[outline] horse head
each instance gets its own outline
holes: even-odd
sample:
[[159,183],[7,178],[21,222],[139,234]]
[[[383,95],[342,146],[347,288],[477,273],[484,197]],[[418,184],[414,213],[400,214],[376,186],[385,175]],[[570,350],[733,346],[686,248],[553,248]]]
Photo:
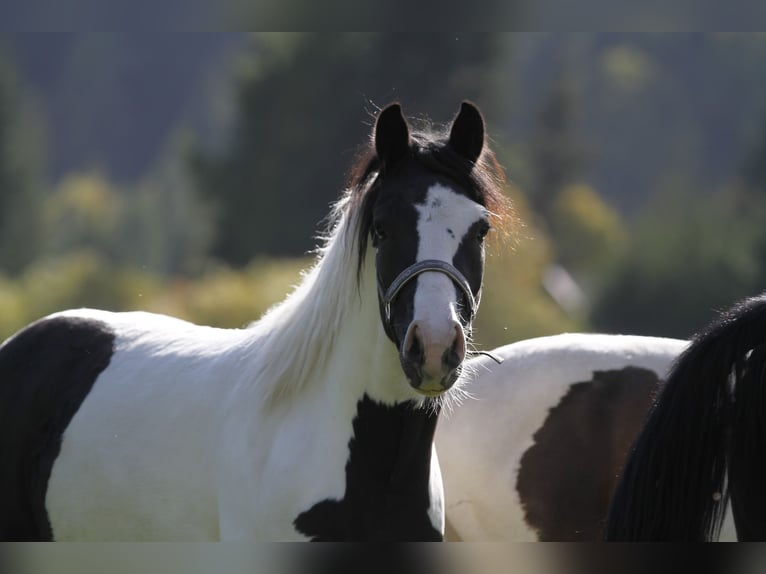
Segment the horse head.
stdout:
[[445,134],[412,132],[399,104],[392,104],[379,113],[374,130],[375,178],[366,196],[367,212],[362,229],[364,244],[369,237],[375,252],[380,314],[386,334],[397,347],[401,366],[412,388],[422,395],[433,397],[443,394],[459,379],[481,293],[484,265],[484,239],[490,229],[493,203],[498,203],[499,193],[489,182],[484,154],[492,154],[486,149],[484,121],[480,112],[472,103],[464,102]]

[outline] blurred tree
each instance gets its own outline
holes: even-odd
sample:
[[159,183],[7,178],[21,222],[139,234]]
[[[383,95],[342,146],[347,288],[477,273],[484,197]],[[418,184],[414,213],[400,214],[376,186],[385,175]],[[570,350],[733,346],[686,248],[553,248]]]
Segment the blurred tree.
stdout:
[[570,77],[576,80],[577,93],[576,126],[578,133],[588,135],[588,181],[608,202],[630,218],[644,207],[651,195],[669,176],[684,175],[703,192],[729,185],[744,152],[754,139],[757,123],[752,120],[760,116],[766,96],[766,76],[761,71],[766,52],[766,34],[658,33],[550,33],[519,34],[514,53],[513,142],[531,140],[537,128],[537,112],[549,89],[551,75],[566,54]]
[[591,186],[584,184],[571,184],[563,187],[551,206],[551,224],[557,243],[558,258],[561,264],[576,273],[579,279],[584,279],[589,283],[598,282],[597,275],[624,251],[627,241],[627,232],[618,213],[608,205],[604,201]]
[[743,213],[726,193],[703,201],[693,192],[676,189],[659,195],[636,225],[633,240],[625,255],[612,269],[607,276],[604,289],[593,310],[592,319],[595,328],[605,331],[667,336],[688,337],[710,321],[715,310],[725,308],[737,300],[762,290],[760,279],[763,265],[757,239],[763,232],[763,211]]
[[688,336],[708,322],[715,310],[725,308],[738,299],[762,292],[766,286],[766,192],[766,122],[762,122],[761,127],[743,161],[739,172],[723,190],[716,193],[702,193],[690,184],[676,184],[669,190],[658,193],[635,227],[635,234],[624,259],[612,267],[606,279],[606,286],[593,314],[593,320],[597,328],[627,332],[679,336]]
[[491,235],[487,251],[486,272],[480,310],[476,319],[474,333],[474,344],[477,348],[486,350],[523,339],[557,333],[583,330],[587,326],[581,319],[568,313],[547,294],[542,287],[544,274],[554,261],[555,249],[547,233],[536,225],[527,199],[518,188],[511,186],[510,194],[520,226],[513,230],[514,245],[510,245]]
[[[192,128],[208,140],[219,136],[215,117],[211,122],[211,101],[227,78],[225,62],[246,38],[244,33],[178,33],[144,29],[140,32],[60,32],[7,34],[9,52],[26,86],[39,96],[49,127],[47,144],[51,147],[45,176],[54,182],[70,172],[98,169],[118,183],[137,181],[150,169],[179,124]],[[185,8],[172,19],[177,22],[190,14]],[[107,10],[119,12],[119,7],[113,6]],[[58,20],[47,13],[52,22]],[[170,11],[166,4],[161,11]]]
[[[531,171],[530,200],[542,226],[550,236],[557,273],[572,274],[577,283],[581,283],[587,296],[598,283],[601,269],[620,253],[625,244],[626,233],[620,216],[598,193],[591,185],[583,182],[585,165],[589,154],[587,146],[582,140],[577,124],[579,101],[569,58],[562,56],[561,69],[541,105],[537,123],[528,152]],[[573,307],[587,304],[584,298]]]
[[24,325],[52,312],[84,306],[119,311],[140,309],[168,314],[207,325],[239,328],[256,319],[275,303],[281,300],[300,277],[300,270],[309,263],[305,260],[256,260],[240,271],[224,266],[214,266],[203,276],[193,280],[183,277],[163,278],[145,270],[111,261],[92,249],[84,248],[58,256],[42,257],[31,264],[12,281],[0,274],[0,342]]
[[425,111],[446,122],[457,110],[460,100],[470,98],[484,104],[487,83],[492,81],[487,72],[495,54],[495,38],[484,33],[457,37],[453,34],[363,33],[324,34],[316,33],[261,33],[253,36],[253,48],[243,63],[243,72],[237,88],[237,117],[230,141],[220,153],[199,149],[192,158],[198,188],[217,205],[218,216],[214,255],[240,266],[259,253],[300,254],[314,247],[312,239],[331,202],[337,198],[357,146],[368,136],[376,108],[399,99],[409,114]]
[[751,190],[761,196],[766,196],[766,112],[762,112],[762,117],[760,123],[759,132],[756,136],[756,140],[752,146],[751,150],[747,153],[741,170],[744,184]]
[[548,92],[539,111],[537,127],[531,138],[530,161],[532,165],[532,181],[529,190],[530,200],[533,208],[547,226],[554,227],[553,214],[556,199],[566,185],[572,184],[580,179],[585,158],[584,147],[576,133],[575,126],[576,95],[574,85],[567,71],[559,72],[557,78]]
[[756,288],[758,292],[766,290],[766,229],[761,222],[766,221],[766,110],[761,114],[760,131],[749,153],[747,153],[741,169],[741,176],[742,184],[738,189],[737,204],[741,212],[751,219],[756,218],[760,223],[757,227],[756,247],[761,264]]
[[112,255],[116,243],[113,231],[124,210],[124,203],[121,193],[99,174],[71,174],[62,180],[58,187],[46,199],[42,207],[45,232],[44,248],[47,255],[58,256],[87,247]]
[[36,208],[41,192],[38,179],[40,159],[37,154],[39,133],[26,108],[22,105],[14,71],[0,52],[0,270],[12,273],[18,272],[31,260],[38,250],[40,227],[39,213]]
[[74,173],[64,178],[41,204],[45,231],[42,235],[42,247],[47,257],[63,257],[70,253],[88,250],[114,265],[127,265],[162,276],[200,273],[204,266],[211,233],[210,216],[192,192],[185,173],[180,168],[177,152],[168,156],[168,162],[161,161],[158,168],[137,185],[119,187],[99,173]]
[[117,248],[115,255],[119,261],[149,270],[161,275],[196,275],[203,271],[207,261],[212,239],[214,215],[208,201],[200,197],[194,185],[186,160],[190,144],[187,135],[180,132],[169,138],[170,142],[152,170],[137,184],[124,191],[125,210],[116,230]]

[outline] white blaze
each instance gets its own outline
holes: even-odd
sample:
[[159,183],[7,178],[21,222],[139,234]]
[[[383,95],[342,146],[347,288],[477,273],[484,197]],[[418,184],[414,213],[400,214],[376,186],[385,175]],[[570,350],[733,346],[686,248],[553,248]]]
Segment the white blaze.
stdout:
[[[444,261],[451,264],[465,235],[473,224],[487,216],[487,210],[481,205],[441,184],[435,184],[428,189],[424,203],[417,206],[419,243],[416,261],[432,259]],[[420,334],[425,348],[426,360],[440,361],[441,353],[452,344],[455,337],[455,323],[458,319],[457,306],[457,293],[453,282],[448,276],[437,272],[427,272],[418,276],[414,300],[414,321],[418,322]],[[429,357],[430,348],[439,357]]]

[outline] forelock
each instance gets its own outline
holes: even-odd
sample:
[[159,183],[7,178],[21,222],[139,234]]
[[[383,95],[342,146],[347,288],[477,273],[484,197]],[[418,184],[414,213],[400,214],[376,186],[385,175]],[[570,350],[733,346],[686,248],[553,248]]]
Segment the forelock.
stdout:
[[[429,124],[419,130],[412,133],[410,146],[407,155],[402,161],[413,161],[425,168],[436,176],[452,181],[473,200],[487,208],[492,226],[503,235],[514,220],[510,203],[504,192],[506,183],[503,171],[491,149],[486,144],[481,155],[475,162],[470,162],[453,150],[448,143],[448,133],[444,131],[434,131]],[[350,170],[346,194],[336,206],[336,217],[350,217],[352,211],[359,210],[356,229],[349,228],[345,231],[350,234],[349,244],[356,244],[357,258],[357,275],[361,274],[373,221],[373,211],[382,186],[389,170],[396,170],[397,164],[390,166],[383,165],[376,154],[371,140],[359,150],[355,163]]]

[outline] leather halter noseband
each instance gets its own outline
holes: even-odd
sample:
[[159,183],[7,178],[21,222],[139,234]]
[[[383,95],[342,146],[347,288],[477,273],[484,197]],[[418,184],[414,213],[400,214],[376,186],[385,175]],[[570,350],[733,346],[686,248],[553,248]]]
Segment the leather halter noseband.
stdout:
[[[388,327],[392,330],[391,319],[391,305],[396,296],[406,284],[424,272],[439,272],[449,277],[465,296],[468,303],[471,322],[476,314],[478,305],[468,282],[462,273],[452,265],[444,261],[431,259],[418,262],[404,269],[393,281],[385,291],[378,283],[379,294],[384,307],[385,320]],[[499,364],[503,363],[503,359],[488,351],[473,351],[477,354],[486,355]]]
[[432,271],[441,273],[448,276],[463,293],[466,297],[469,307],[471,321],[476,316],[477,304],[468,282],[461,272],[452,265],[444,261],[438,260],[422,260],[406,268],[398,275],[384,292],[380,284],[378,286],[382,302],[384,306],[385,319],[389,326],[391,322],[391,305],[396,296],[406,284],[422,273]]

